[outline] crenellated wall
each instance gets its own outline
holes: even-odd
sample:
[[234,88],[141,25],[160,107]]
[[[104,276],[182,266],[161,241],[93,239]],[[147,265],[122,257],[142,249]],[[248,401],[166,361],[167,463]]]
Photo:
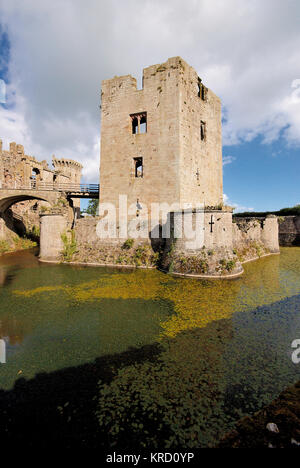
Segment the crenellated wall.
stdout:
[[3,150],[2,140],[0,140],[0,188],[12,189],[21,188],[31,188],[33,182],[47,184],[59,183],[76,184],[80,184],[82,165],[79,163],[70,159],[60,158],[53,157],[52,163],[55,170],[50,169],[46,161],[39,161],[33,156],[25,154],[23,145],[18,144],[11,142],[9,146],[9,150]]
[[65,182],[65,178],[68,178],[70,183],[75,184],[80,184],[81,177],[81,173],[83,166],[79,162],[69,159],[61,158],[59,159],[54,156],[52,158],[52,163],[55,170],[55,174],[57,177],[55,181],[59,183],[61,182]]

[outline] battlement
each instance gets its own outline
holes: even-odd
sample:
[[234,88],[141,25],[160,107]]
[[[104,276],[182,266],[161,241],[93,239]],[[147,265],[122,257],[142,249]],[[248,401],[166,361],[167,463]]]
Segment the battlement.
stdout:
[[137,89],[137,79],[131,75],[116,76],[111,79],[103,80],[102,83],[102,96],[107,93],[113,96],[127,92],[141,92],[148,87],[151,86],[151,82],[155,82],[158,80],[165,81],[174,78],[177,80],[179,76],[192,76],[194,81],[195,88],[198,93],[198,85],[203,82],[198,76],[196,70],[185,62],[179,55],[168,59],[166,62],[159,64],[152,65],[143,69],[142,89]]
[[11,142],[9,145],[9,149],[8,151],[3,149],[3,142],[1,138],[0,141],[0,152],[5,151],[7,152],[5,153],[15,154],[19,154],[24,155],[24,146],[15,142]]
[[69,182],[80,183],[82,166],[79,162],[69,159],[53,157],[53,162],[54,170],[50,169],[46,160],[39,161],[34,156],[25,154],[24,146],[15,142],[9,143],[9,150],[3,150],[2,140],[0,140],[0,185],[9,188],[25,187],[30,186],[33,180],[46,183],[52,183],[55,181],[61,183],[65,183]]
[[53,155],[52,160],[53,167],[58,168],[73,168],[81,171],[83,167],[80,163],[71,159],[59,158],[55,158]]
[[35,157],[27,155],[25,155],[24,148],[25,147],[21,144],[17,144],[16,142],[10,142],[9,145],[9,149],[7,150],[4,149],[2,140],[0,138],[0,153],[3,153],[7,155],[23,157],[33,160],[36,160]]
[[81,172],[83,167],[80,163],[71,159],[61,158],[56,158],[53,155],[52,160],[52,164],[54,168],[56,176],[57,175],[59,175],[59,177],[63,176],[69,178],[70,182],[76,183],[80,183],[81,176]]
[[152,65],[143,69],[143,79],[150,79],[158,74],[162,74],[169,73],[176,70],[182,74],[188,69],[192,69],[196,74],[196,71],[189,65],[179,56],[169,58],[166,62],[159,64]]

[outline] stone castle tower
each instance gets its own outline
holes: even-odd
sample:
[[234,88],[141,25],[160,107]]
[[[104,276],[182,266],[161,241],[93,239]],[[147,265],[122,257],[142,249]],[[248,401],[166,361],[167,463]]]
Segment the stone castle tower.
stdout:
[[153,65],[143,70],[143,87],[139,90],[135,79],[131,75],[116,77],[102,82],[102,89],[100,187],[100,202],[112,202],[117,208],[119,194],[127,194],[129,204],[138,202],[148,205],[153,202],[178,203],[182,208],[184,203],[190,203],[194,209],[203,204],[207,206],[221,205],[223,198],[222,175],[221,108],[220,99],[209,89],[204,86],[196,71],[179,57],[174,57],[159,65]]
[[[66,183],[72,186],[80,185],[81,175],[82,170],[83,166],[78,162],[70,159],[62,158],[55,158],[53,155],[52,160],[52,164],[54,168],[55,173],[54,178],[54,182],[61,183]],[[80,216],[80,198],[72,198],[72,204],[75,212],[75,216],[78,217]]]
[[56,174],[57,176],[61,175],[68,178],[70,184],[80,184],[81,177],[81,173],[83,166],[78,162],[70,159],[60,158],[55,158],[53,155],[52,162]]

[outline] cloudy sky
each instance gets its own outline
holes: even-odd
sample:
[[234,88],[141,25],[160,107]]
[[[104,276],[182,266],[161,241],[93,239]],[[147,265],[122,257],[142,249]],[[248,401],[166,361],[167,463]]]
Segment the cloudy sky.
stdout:
[[100,120],[99,103],[101,80],[130,73],[141,81],[142,69],[152,64],[164,62],[169,57],[180,55],[195,68],[207,86],[221,97],[223,105],[223,133],[224,185],[225,199],[240,209],[271,210],[300,203],[299,185],[300,153],[300,0],[171,0],[0,0],[0,77],[6,84],[6,103],[0,103],[0,135],[6,147],[12,141],[24,144],[26,152],[42,159],[51,160],[51,156],[75,158],[84,164],[84,181],[97,182],[99,163]]

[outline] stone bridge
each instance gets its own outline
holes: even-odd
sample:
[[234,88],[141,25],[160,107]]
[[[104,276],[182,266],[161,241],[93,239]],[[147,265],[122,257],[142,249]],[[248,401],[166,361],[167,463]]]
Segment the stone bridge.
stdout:
[[14,204],[21,201],[27,200],[31,200],[36,199],[45,201],[52,205],[56,204],[59,197],[61,197],[61,193],[57,191],[36,190],[12,189],[0,190],[0,213],[3,213]]
[[[47,237],[46,230],[47,221],[51,225],[52,217],[55,221],[55,214],[61,213],[60,221],[61,225],[73,226],[80,215],[80,198],[99,198],[99,184],[81,185],[81,177],[82,165],[78,162],[71,159],[52,157],[52,170],[48,165],[47,160],[39,161],[34,156],[25,154],[24,146],[11,141],[8,151],[2,148],[2,142],[0,138],[0,240],[12,243],[14,234],[24,235],[40,223],[40,228],[44,227],[44,240],[41,239],[41,248],[55,241],[55,236],[60,236],[58,224],[54,225],[52,230]],[[46,210],[41,209],[45,203]]]
[[14,204],[21,201],[34,199],[46,201],[52,206],[56,204],[59,198],[66,198],[69,202],[70,206],[72,206],[71,200],[75,198],[99,198],[99,184],[61,184],[57,185],[53,184],[38,184],[34,183],[28,188],[6,188],[0,189],[0,214],[3,213]]

